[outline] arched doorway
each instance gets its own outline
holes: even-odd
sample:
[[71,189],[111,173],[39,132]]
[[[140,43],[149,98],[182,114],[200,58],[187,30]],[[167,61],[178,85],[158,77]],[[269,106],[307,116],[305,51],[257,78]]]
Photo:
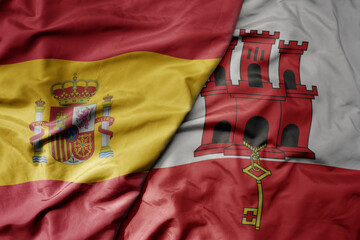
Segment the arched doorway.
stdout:
[[298,147],[299,133],[299,128],[294,124],[289,124],[284,128],[281,139],[281,146],[292,147]]
[[259,116],[255,116],[257,117],[250,118],[246,124],[245,130],[244,132],[244,136],[243,140],[252,146],[259,147],[259,146],[267,143],[269,129],[269,125],[268,121],[264,118]]
[[285,86],[286,89],[295,90],[297,89],[296,85],[295,76],[294,72],[291,70],[286,70],[283,75],[284,76],[284,80]]
[[219,65],[215,70],[214,72],[215,84],[217,86],[226,86],[226,75],[224,67]]
[[259,65],[255,63],[248,65],[248,76],[249,86],[254,87],[263,87],[261,73],[261,69]]
[[212,143],[228,143],[230,140],[231,124],[227,121],[224,120],[224,121],[219,122],[215,125],[213,133]]

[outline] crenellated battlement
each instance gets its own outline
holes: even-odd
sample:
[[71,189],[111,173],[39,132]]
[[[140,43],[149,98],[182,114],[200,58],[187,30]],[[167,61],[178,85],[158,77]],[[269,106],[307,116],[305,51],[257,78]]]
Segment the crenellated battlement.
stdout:
[[302,42],[302,44],[300,45],[298,45],[298,41],[289,41],[289,42],[287,45],[284,40],[280,40],[278,48],[280,49],[293,50],[299,50],[306,51],[308,47],[308,42]]
[[[222,94],[226,93],[231,94],[235,94],[233,97],[243,94],[243,98],[247,94],[260,95],[264,98],[274,100],[283,100],[287,97],[309,98],[312,99],[318,94],[315,86],[312,90],[307,90],[305,85],[302,85],[300,75],[300,65],[301,57],[307,49],[309,44],[307,41],[291,41],[279,40],[277,46],[280,53],[278,75],[280,84],[279,88],[274,88],[269,78],[269,73],[271,49],[276,43],[280,33],[276,32],[270,35],[270,31],[259,31],[255,30],[247,31],[242,29],[239,34],[243,38],[233,37],[225,54],[222,61],[211,76],[206,88],[203,90],[202,95]],[[239,41],[243,42],[240,65],[240,79],[236,82],[230,75],[230,64],[235,46]]]
[[238,43],[238,37],[233,37],[229,44],[227,49],[229,50],[233,50]]
[[246,32],[246,30],[245,29],[241,29],[240,32],[240,36],[245,37],[252,37],[267,38],[278,39],[280,35],[280,32],[274,32],[274,34],[270,34],[270,32],[268,31],[263,31],[260,33],[256,30],[250,30],[250,32]]

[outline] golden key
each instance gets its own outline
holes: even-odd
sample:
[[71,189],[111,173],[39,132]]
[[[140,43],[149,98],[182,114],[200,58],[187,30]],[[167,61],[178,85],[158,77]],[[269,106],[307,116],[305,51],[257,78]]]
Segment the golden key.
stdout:
[[[257,183],[258,193],[258,204],[257,208],[245,207],[243,213],[245,215],[242,219],[242,225],[251,225],[255,226],[255,230],[259,231],[260,227],[262,211],[263,203],[263,197],[262,180],[266,177],[271,175],[271,171],[264,168],[260,165],[259,151],[267,145],[263,145],[258,148],[253,147],[248,144],[244,142],[245,145],[252,150],[251,159],[251,165],[243,169],[243,172],[247,174],[251,177],[255,179]],[[258,175],[257,173],[262,171],[262,174]],[[256,157],[257,163],[253,161]]]

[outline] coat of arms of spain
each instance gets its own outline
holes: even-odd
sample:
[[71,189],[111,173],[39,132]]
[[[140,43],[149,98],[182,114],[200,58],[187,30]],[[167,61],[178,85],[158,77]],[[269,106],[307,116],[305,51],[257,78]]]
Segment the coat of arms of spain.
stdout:
[[[114,123],[114,118],[110,116],[110,112],[112,104],[112,96],[108,95],[103,98],[103,113],[102,117],[95,118],[97,104],[88,104],[89,100],[93,97],[98,90],[100,84],[95,80],[78,79],[75,73],[72,81],[70,80],[53,84],[50,89],[51,95],[59,102],[60,107],[50,107],[50,117],[49,121],[43,121],[43,115],[45,108],[45,101],[41,100],[35,101],[35,121],[30,124],[30,130],[34,132],[34,136],[30,138],[30,142],[34,145],[34,154],[32,159],[34,163],[47,163],[47,157],[43,149],[43,144],[47,141],[52,158],[62,163],[69,164],[78,164],[87,160],[93,155],[95,147],[94,136],[94,131],[96,123],[101,123],[97,129],[101,134],[101,146],[99,158],[104,158],[113,157],[113,152],[110,147],[109,142],[113,135],[109,128]],[[49,134],[47,138],[43,139],[45,134],[44,127],[49,127]]]

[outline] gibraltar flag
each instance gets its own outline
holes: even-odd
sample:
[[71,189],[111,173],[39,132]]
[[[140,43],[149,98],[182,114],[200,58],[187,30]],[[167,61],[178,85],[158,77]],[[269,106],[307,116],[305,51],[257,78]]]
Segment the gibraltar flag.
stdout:
[[168,0],[66,0],[58,1],[36,0],[2,0],[0,4],[0,216],[0,239],[29,239],[44,240],[61,239],[72,240],[95,239],[114,239],[118,236],[120,227],[137,197],[148,173],[192,106],[203,85],[220,61],[231,38],[242,3],[237,0],[194,0],[190,1]]
[[143,192],[122,228],[120,236],[126,239],[173,239],[320,240],[360,240],[360,41],[359,27],[360,17],[360,3],[353,1],[311,1],[250,0],[245,2],[232,40],[223,59],[203,88],[191,112],[187,116],[165,152],[149,174]]

